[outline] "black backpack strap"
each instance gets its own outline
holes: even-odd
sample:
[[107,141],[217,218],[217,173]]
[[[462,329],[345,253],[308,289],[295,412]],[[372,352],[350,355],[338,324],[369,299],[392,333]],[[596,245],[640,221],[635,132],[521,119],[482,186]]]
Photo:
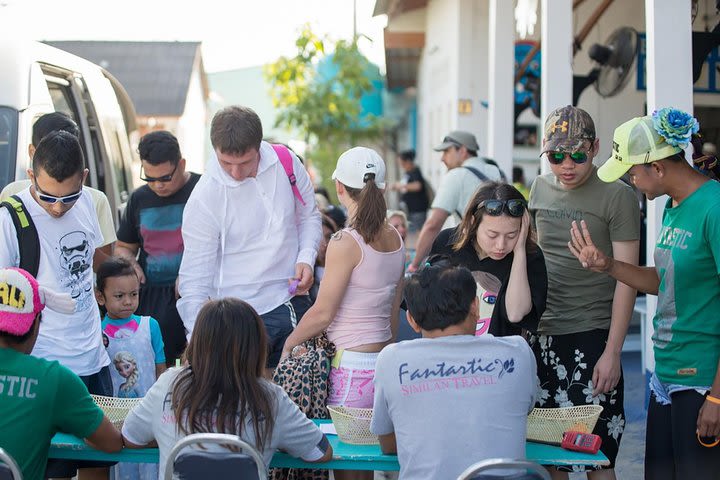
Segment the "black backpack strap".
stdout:
[[17,195],[14,195],[1,203],[0,206],[5,207],[9,212],[15,228],[17,237],[20,260],[19,267],[25,270],[35,277],[38,275],[40,259],[40,243],[38,233],[31,216],[27,211],[22,201]]
[[463,165],[462,168],[464,168],[470,171],[471,172],[482,182],[488,181],[488,178],[484,174],[474,167],[468,166]]
[[[473,173],[480,181],[480,182],[484,182],[489,180],[487,176],[486,176],[476,168],[474,167],[463,165],[462,168],[464,168]],[[456,210],[455,213],[462,219],[463,215],[460,211]]]

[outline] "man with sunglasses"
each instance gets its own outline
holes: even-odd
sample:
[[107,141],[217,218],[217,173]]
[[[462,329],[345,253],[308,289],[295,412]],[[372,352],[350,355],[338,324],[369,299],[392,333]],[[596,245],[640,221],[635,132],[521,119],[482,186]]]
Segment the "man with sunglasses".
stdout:
[[[638,264],[640,229],[640,211],[632,189],[622,182],[603,183],[597,176],[597,169],[592,162],[599,149],[594,123],[589,113],[570,105],[555,110],[546,118],[541,156],[550,164],[551,173],[538,177],[531,187],[529,206],[538,234],[538,242],[545,256],[548,278],[547,306],[538,326],[538,334],[530,339],[538,361],[538,375],[541,383],[537,407],[562,407],[597,403],[604,408],[594,432],[602,437],[602,450],[611,462],[608,469],[587,473],[590,479],[615,478],[613,469],[625,423],[623,404],[623,380],[621,364],[621,351],[633,310],[637,291],[607,276],[594,275],[583,269],[569,249],[569,230],[573,221],[585,220],[600,250],[631,264]],[[554,472],[557,478],[564,478],[560,472]]]
[[[71,313],[61,312],[48,307],[44,310],[37,341],[32,351],[32,356],[57,361],[80,377],[90,393],[112,396],[112,385],[109,368],[110,360],[103,345],[99,319],[100,313],[94,295],[92,261],[95,250],[104,243],[91,195],[82,185],[88,173],[80,144],[76,136],[64,131],[54,131],[45,136],[39,143],[33,155],[32,168],[27,171],[32,185],[17,194],[37,229],[40,247],[40,259],[37,281],[52,290],[70,295],[77,305]],[[20,263],[20,251],[14,225],[8,210],[0,209],[0,267],[17,267]],[[75,461],[49,460],[46,475],[51,478],[70,478],[76,474],[78,466],[98,468],[107,464],[79,464]],[[97,475],[107,474],[107,469],[90,472]]]
[[186,161],[182,156],[178,141],[174,135],[167,131],[153,131],[141,138],[138,149],[141,161],[141,179],[146,183],[131,194],[117,233],[116,255],[127,258],[134,266],[142,285],[137,313],[141,315],[148,315],[158,320],[165,346],[165,355],[168,366],[173,366],[184,350],[186,340],[184,327],[176,308],[176,283],[184,249],[181,231],[183,213],[189,197],[200,178],[199,174],[185,171]]
[[[116,240],[115,225],[110,205],[106,195],[101,191],[85,185],[82,188],[91,194],[104,242],[95,252],[93,263],[94,268],[98,266],[113,253],[113,245]],[[74,120],[64,113],[60,112],[52,112],[40,116],[33,125],[31,142],[28,146],[28,155],[31,160],[35,151],[42,138],[54,131],[65,131],[79,138],[80,130]],[[30,186],[30,180],[18,180],[7,185],[0,193],[0,202],[5,200]]]
[[499,181],[502,177],[499,168],[476,156],[479,148],[475,135],[465,131],[452,131],[445,136],[442,143],[433,149],[442,153],[441,160],[449,169],[436,193],[431,206],[431,212],[424,224],[415,245],[416,253],[414,258],[408,268],[409,273],[416,271],[429,252],[436,238],[448,218],[453,215],[461,219],[467,205],[480,184],[485,181]]

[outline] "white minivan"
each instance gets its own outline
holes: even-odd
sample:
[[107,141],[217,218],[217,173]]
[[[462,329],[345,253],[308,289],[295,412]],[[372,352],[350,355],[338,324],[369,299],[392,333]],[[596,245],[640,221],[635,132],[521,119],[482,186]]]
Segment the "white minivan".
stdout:
[[26,149],[31,140],[32,126],[37,118],[46,113],[60,111],[74,119],[80,128],[82,145],[89,171],[87,184],[106,193],[117,222],[134,185],[133,165],[138,162],[131,147],[128,134],[136,129],[134,108],[132,102],[120,83],[102,68],[84,59],[42,43],[0,37],[0,136],[0,189],[13,181],[27,178],[26,171],[31,165]]

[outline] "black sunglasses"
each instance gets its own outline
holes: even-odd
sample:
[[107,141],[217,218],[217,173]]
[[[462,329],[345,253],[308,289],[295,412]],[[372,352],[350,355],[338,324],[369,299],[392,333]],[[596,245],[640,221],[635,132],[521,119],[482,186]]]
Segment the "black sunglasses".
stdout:
[[580,151],[571,153],[567,152],[550,151],[546,153],[548,161],[553,165],[557,165],[562,164],[568,155],[574,163],[579,164],[584,164],[588,159],[588,153]]
[[520,217],[524,214],[527,204],[524,200],[516,199],[505,200],[489,199],[480,202],[477,207],[476,210],[484,209],[487,214],[491,216],[498,216],[502,215],[503,211],[507,212],[511,217]]
[[149,183],[156,182],[166,183],[171,181],[178,168],[179,164],[178,162],[175,167],[171,173],[159,177],[155,177],[143,176],[144,169],[141,165],[140,179],[145,182]]
[[37,185],[37,182],[34,183],[36,193],[39,199],[44,202],[50,204],[54,204],[60,202],[66,205],[71,204],[75,202],[79,199],[82,194],[82,188],[77,192],[67,196],[59,197],[47,194],[42,192]]

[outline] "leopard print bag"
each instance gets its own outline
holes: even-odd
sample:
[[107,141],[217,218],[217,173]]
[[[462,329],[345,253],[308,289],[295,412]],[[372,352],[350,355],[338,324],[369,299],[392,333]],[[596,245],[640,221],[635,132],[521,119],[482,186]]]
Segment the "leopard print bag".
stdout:
[[[273,378],[274,382],[283,387],[288,395],[310,419],[328,419],[329,415],[326,405],[328,394],[328,380],[332,358],[335,353],[335,345],[328,340],[324,332],[319,336],[307,341],[302,346],[307,350],[300,355],[287,357],[280,362],[275,371]],[[271,469],[270,479],[275,480],[329,480],[329,472],[325,469]]]

